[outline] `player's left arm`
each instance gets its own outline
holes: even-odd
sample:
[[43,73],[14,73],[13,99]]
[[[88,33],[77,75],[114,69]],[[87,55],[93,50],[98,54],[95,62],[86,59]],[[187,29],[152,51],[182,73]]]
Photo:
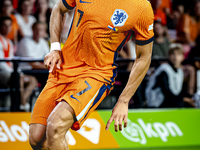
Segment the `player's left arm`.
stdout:
[[114,125],[116,133],[118,130],[118,125],[121,132],[122,128],[122,121],[124,121],[124,127],[127,127],[128,107],[129,101],[135,92],[145,76],[147,71],[148,71],[151,60],[152,44],[154,43],[152,42],[144,46],[136,45],[136,51],[137,57],[135,61],[130,74],[129,79],[126,86],[120,96],[117,103],[114,108],[112,112],[112,115],[107,124],[106,129],[107,130],[112,122],[115,121]]
[[122,123],[124,120],[124,127],[126,127],[127,126],[128,108],[129,101],[134,94],[138,87],[142,81],[148,70],[151,62],[152,49],[154,36],[153,29],[153,27],[154,15],[151,7],[149,6],[142,14],[134,28],[136,40],[136,53],[137,57],[136,58],[129,77],[127,84],[124,89],[119,98],[117,103],[114,108],[112,112],[112,114],[106,126],[107,131],[110,125],[114,120],[114,124],[115,130],[117,133],[119,127],[120,132],[122,129]]

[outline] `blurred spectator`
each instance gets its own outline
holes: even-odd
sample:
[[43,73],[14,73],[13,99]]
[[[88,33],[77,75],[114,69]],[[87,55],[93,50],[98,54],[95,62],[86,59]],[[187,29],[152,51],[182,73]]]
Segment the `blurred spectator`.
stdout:
[[[183,5],[178,5],[175,7],[174,8],[171,13],[167,18],[167,25],[168,29],[173,30],[175,31],[176,29],[176,27],[180,19],[184,14],[184,11],[185,9]],[[172,39],[175,41],[178,39]],[[176,36],[177,32],[175,35],[177,38],[177,34]]]
[[188,14],[183,15],[181,19],[180,19],[178,24],[177,25],[177,31],[178,41],[184,44],[188,44],[193,47],[194,45],[195,47],[195,41],[198,36],[199,34],[200,36],[200,0],[196,0],[195,3],[194,7],[191,8]]
[[172,7],[171,9],[172,1],[173,0],[162,0],[162,2],[160,6],[157,8],[159,9],[164,12],[165,12],[165,13],[167,16],[171,14],[170,13],[172,10],[171,11]]
[[[32,28],[33,30],[33,37],[31,38],[25,38],[21,40],[19,44],[18,51],[16,53],[17,56],[26,57],[34,58],[39,59],[43,59],[45,56],[49,51],[49,47],[47,42],[43,39],[43,35],[46,29],[45,27],[46,27],[44,23],[40,22],[35,22],[37,23],[34,23]],[[46,69],[46,68],[43,63],[35,62],[34,63],[30,63],[30,64],[32,67],[32,69]]]
[[30,15],[32,10],[33,6],[32,2],[29,0],[19,0],[18,8],[18,12],[15,16],[19,25],[22,30],[21,38],[26,37],[31,37],[33,36],[32,27],[32,26],[36,21],[35,17],[34,17]]
[[[135,45],[134,39],[133,38],[129,40],[124,47],[123,47],[119,53],[119,57],[120,56],[124,59],[134,59],[136,58]],[[134,63],[135,62],[129,62],[127,66],[127,67],[126,71],[130,72]],[[122,63],[123,64],[118,64],[120,65],[124,64]]]
[[191,96],[184,91],[183,86],[184,74],[182,69],[181,68],[181,64],[184,59],[183,50],[181,45],[179,44],[173,44],[170,46],[169,53],[169,63],[167,64],[162,64],[155,72],[150,78],[146,90],[145,94],[147,99],[147,105],[150,107],[162,107],[160,108],[167,107],[183,107],[184,105],[184,101],[188,103],[192,106],[194,107],[194,101],[190,98]]
[[[193,48],[192,49],[190,53],[189,54],[188,58],[193,59],[200,59],[200,35],[196,40],[197,45]],[[199,61],[195,61],[195,64],[194,64],[198,71],[199,69],[200,71],[200,62]]]
[[167,24],[167,20],[166,15],[162,10],[158,9],[161,5],[162,4],[162,0],[149,0],[152,6],[154,13],[154,18],[156,21],[160,21],[162,24],[166,26]]
[[[17,9],[19,4],[19,0],[12,0],[14,9]],[[35,3],[35,0],[31,0],[32,3]]]
[[47,29],[46,28],[46,33],[45,37],[48,37],[49,35],[49,26],[51,11],[49,7],[48,9],[49,5],[49,1],[48,3],[49,0],[36,0],[35,4],[36,8],[36,11],[34,15],[36,19],[36,20],[41,22],[46,23]]
[[21,31],[18,25],[17,21],[15,17],[12,13],[13,11],[12,0],[1,0],[0,3],[0,13],[1,17],[5,16],[9,16],[12,20],[12,24],[11,31],[8,35],[7,37],[15,44],[13,45],[16,45],[18,37],[18,31],[21,32]]
[[173,9],[171,13],[167,18],[167,23],[168,33],[168,37],[171,42],[176,42],[177,40],[177,34],[176,27],[179,21],[179,20],[184,13],[184,6],[182,5],[177,6],[175,9]]
[[176,10],[176,7],[181,5],[184,6],[184,13],[188,12],[190,8],[191,9],[193,6],[193,2],[196,0],[173,0],[172,6],[174,10],[175,8]]
[[154,23],[154,30],[155,38],[153,46],[152,55],[152,57],[162,58],[166,58],[168,56],[168,52],[170,43],[168,39],[166,38],[165,29],[161,23],[162,22],[156,21]]
[[[6,58],[12,58],[14,53],[13,50],[13,45],[10,39],[7,38],[7,36],[11,29],[12,23],[12,22],[11,18],[7,17],[1,17],[0,20],[0,57],[1,59]],[[12,65],[10,62],[1,62],[0,65],[0,82],[1,86],[8,86],[9,81],[11,76],[12,70],[13,72]]]
[[172,23],[172,21],[171,21],[173,17],[172,2],[174,0],[162,0],[162,3],[158,9],[162,11],[166,14],[167,24],[167,28],[169,29],[170,28],[171,30],[171,27],[170,27]]
[[[13,47],[12,43],[7,37],[7,36],[11,29],[12,23],[12,21],[10,17],[1,17],[0,20],[0,58],[12,58],[13,56]],[[27,102],[27,101],[29,97],[32,93],[33,89],[37,86],[37,81],[34,77],[21,74],[20,77],[20,86],[21,98],[21,102],[20,109],[22,110],[26,110],[28,111],[30,106],[29,105]],[[11,76],[12,72],[13,72],[11,63],[1,62],[0,65],[0,82],[1,86],[6,87],[8,87],[10,83],[9,83]]]
[[37,1],[35,0],[30,0],[32,4],[33,7],[33,4]]

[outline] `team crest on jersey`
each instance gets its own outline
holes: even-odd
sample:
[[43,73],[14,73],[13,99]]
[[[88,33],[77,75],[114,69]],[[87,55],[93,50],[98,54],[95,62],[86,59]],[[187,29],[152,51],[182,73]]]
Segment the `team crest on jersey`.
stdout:
[[124,10],[120,9],[116,9],[113,15],[112,14],[111,20],[113,24],[115,27],[119,27],[123,26],[128,18],[128,15]]

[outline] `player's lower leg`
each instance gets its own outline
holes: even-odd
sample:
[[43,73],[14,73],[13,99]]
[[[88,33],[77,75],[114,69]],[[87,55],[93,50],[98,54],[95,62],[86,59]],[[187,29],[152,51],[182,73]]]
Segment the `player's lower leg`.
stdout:
[[49,117],[47,121],[47,130],[46,134],[47,140],[47,146],[49,150],[68,150],[68,146],[67,141],[65,137],[67,131],[70,129],[74,122],[74,113],[73,109],[69,106],[69,104],[63,101],[61,102],[60,102],[52,112]]

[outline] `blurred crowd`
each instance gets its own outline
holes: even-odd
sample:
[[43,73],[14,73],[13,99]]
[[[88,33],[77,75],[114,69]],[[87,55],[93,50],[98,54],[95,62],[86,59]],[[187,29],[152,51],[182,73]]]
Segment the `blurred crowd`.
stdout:
[[[46,54],[48,54],[49,50],[50,37],[49,36],[49,27],[50,17],[52,9],[56,2],[55,0],[1,0],[0,3],[0,59],[3,59],[17,57],[23,57],[33,59],[43,59]],[[19,81],[20,81],[21,104],[20,107],[21,110],[29,110],[29,106],[28,99],[36,87],[40,86],[41,88],[45,85],[47,77],[48,72],[46,68],[43,63],[39,62],[34,62],[30,63],[20,63],[20,66],[18,70],[20,77]],[[13,69],[12,63],[8,62],[0,62],[0,88],[6,88],[10,86],[10,82]],[[67,14],[68,19],[66,19],[65,26],[61,36],[61,41],[64,43],[66,40],[73,13],[72,11]],[[44,70],[44,74],[37,74],[37,70]],[[30,72],[34,69],[36,73]]]
[[[195,107],[195,100],[191,97],[198,91],[197,78],[197,73],[200,68],[200,61],[193,61],[189,63],[184,63],[184,59],[198,59],[200,56],[200,0],[192,0],[188,1],[176,0],[149,0],[152,6],[155,16],[154,29],[155,35],[155,39],[153,47],[152,58],[157,59],[168,59],[170,60],[163,63],[152,63],[152,64],[148,73],[148,82],[142,83],[137,92],[133,98],[134,107],[143,107],[144,104],[150,107],[182,107],[186,106],[191,107]],[[49,45],[50,41],[49,32],[49,22],[52,9],[57,0],[0,0],[0,59],[11,58],[15,56],[38,59],[43,59],[45,55],[49,52]],[[20,74],[21,108],[22,110],[29,109],[27,101],[33,90],[40,85],[43,79],[35,75],[25,72],[28,70],[44,70],[46,69],[43,63],[37,62],[25,63],[20,64]],[[7,62],[0,62],[0,88],[9,87],[11,75],[13,71],[12,63]],[[127,59],[136,59],[134,36],[133,37],[120,52],[120,57]],[[67,14],[63,32],[61,35],[61,42],[65,43],[67,37],[73,14],[73,10]],[[133,64],[134,63],[129,63],[125,69],[129,72]],[[146,98],[144,92],[147,95],[153,95]],[[170,103],[166,102],[166,100],[170,99]],[[154,102],[155,98],[158,101]]]
[[[176,0],[149,0],[152,6],[155,15],[154,20],[154,28],[155,38],[153,46],[152,55],[152,62],[149,70],[144,80],[134,95],[130,104],[130,107],[138,108],[145,107],[153,107],[157,108],[170,107],[199,107],[200,101],[199,102],[200,80],[199,72],[200,66],[200,0],[192,0],[188,1]],[[136,59],[134,35],[131,41],[130,40],[119,54],[124,59]],[[127,64],[121,63],[121,69],[125,69],[129,72],[133,65],[133,61]],[[121,84],[128,82],[122,77],[117,78]]]

